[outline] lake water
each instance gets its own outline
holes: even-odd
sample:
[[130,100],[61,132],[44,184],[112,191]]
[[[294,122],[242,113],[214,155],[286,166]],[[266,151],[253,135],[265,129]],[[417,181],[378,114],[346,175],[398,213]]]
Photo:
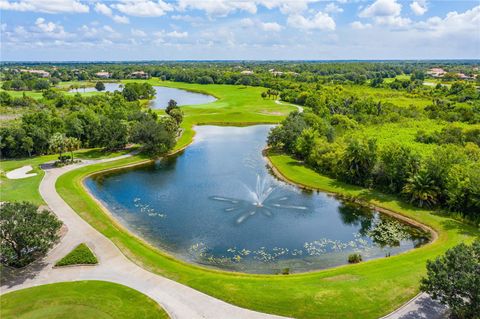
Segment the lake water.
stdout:
[[271,126],[261,125],[248,127],[197,126],[194,143],[180,154],[151,164],[95,176],[86,180],[85,184],[95,197],[102,201],[117,219],[133,232],[155,245],[186,261],[222,269],[254,273],[277,273],[287,267],[292,273],[331,267],[347,263],[348,254],[359,252],[365,260],[393,255],[419,246],[427,242],[427,237],[424,232],[380,213],[340,200],[321,192],[307,192],[277,179],[270,173],[261,152],[265,145],[266,137]]
[[[151,107],[154,109],[165,109],[168,104],[168,100],[172,99],[176,101],[178,106],[191,105],[203,104],[210,103],[216,101],[216,98],[210,95],[203,94],[174,88],[163,87],[159,86],[153,86],[156,91],[156,97],[151,101]],[[105,92],[113,92],[117,90],[121,91],[120,83],[105,83]],[[68,92],[77,92],[82,93],[98,91],[93,87],[89,87],[87,88],[73,89]]]

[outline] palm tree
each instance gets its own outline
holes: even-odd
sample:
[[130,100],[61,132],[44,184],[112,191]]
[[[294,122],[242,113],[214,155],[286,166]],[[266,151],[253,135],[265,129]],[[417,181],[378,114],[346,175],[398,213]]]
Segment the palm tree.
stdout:
[[421,170],[406,180],[407,182],[403,189],[403,193],[410,197],[410,202],[415,203],[420,207],[426,206],[429,207],[435,205],[437,202],[440,189],[435,185],[435,181],[430,177],[429,173],[425,170]]
[[65,149],[71,153],[71,160],[72,164],[74,160],[74,151],[79,149],[80,147],[80,142],[77,138],[71,137],[67,137],[65,140]]
[[65,162],[62,156],[66,149],[66,138],[64,134],[57,132],[50,138],[49,142],[50,150],[56,153],[59,153],[59,159],[61,162]]

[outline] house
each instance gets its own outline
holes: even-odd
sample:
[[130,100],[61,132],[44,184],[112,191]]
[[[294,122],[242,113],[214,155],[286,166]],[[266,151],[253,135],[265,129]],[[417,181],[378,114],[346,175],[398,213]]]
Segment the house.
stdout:
[[34,70],[26,69],[21,69],[20,72],[25,73],[29,73],[33,74],[38,75],[41,77],[45,78],[50,77],[50,73],[46,71],[42,70],[38,70],[32,69]]
[[253,75],[254,73],[253,71],[249,70],[246,70],[239,72],[243,75]]
[[129,76],[130,78],[143,79],[147,79],[149,78],[149,74],[143,71],[135,71],[137,72],[132,72]]
[[108,72],[103,71],[95,73],[95,76],[99,78],[110,78],[111,76],[112,75]]
[[441,68],[431,68],[430,70],[426,72],[429,75],[433,77],[443,77],[447,72]]

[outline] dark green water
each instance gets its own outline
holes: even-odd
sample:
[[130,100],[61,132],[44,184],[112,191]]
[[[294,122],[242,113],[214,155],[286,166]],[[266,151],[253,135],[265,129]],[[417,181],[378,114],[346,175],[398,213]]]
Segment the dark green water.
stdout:
[[187,261],[219,268],[254,273],[276,273],[288,267],[292,273],[335,266],[347,263],[348,254],[359,252],[365,260],[393,255],[420,246],[427,241],[426,233],[382,214],[350,203],[343,202],[324,193],[307,192],[278,180],[271,175],[261,154],[270,126],[261,125],[241,128],[232,127],[198,126],[195,142],[179,155],[152,164],[97,176],[86,180],[86,185],[126,227],[153,244]]

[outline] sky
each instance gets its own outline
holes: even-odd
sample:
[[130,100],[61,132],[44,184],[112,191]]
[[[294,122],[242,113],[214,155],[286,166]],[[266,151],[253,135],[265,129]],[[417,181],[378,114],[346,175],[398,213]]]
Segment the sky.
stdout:
[[480,59],[480,0],[248,0],[126,0],[110,1],[90,0],[0,0],[0,61],[117,61],[140,60],[341,60],[356,59],[367,60],[390,59]]

